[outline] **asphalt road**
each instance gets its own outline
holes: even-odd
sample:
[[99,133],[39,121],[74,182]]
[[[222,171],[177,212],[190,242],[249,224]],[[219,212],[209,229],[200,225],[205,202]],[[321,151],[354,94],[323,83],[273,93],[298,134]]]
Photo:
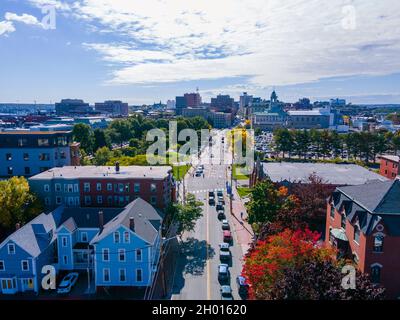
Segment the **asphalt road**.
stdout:
[[[225,200],[225,213],[231,227],[233,242],[230,248],[232,256],[230,264],[231,282],[234,299],[240,299],[237,293],[236,277],[242,271],[242,252],[237,240],[230,217],[229,199],[226,192],[226,182],[230,177],[227,163],[231,162],[229,151],[221,141],[224,131],[219,131],[215,139],[216,143],[211,148],[207,147],[200,158],[200,163],[204,164],[204,177],[195,177],[191,176],[185,180],[185,188],[187,193],[193,193],[199,201],[203,201],[203,217],[198,221],[194,232],[189,233],[184,236],[183,250],[179,255],[175,272],[171,299],[176,300],[220,300],[220,284],[218,280],[218,266],[221,262],[219,258],[219,245],[222,241],[222,232],[221,223],[217,217],[215,206],[208,206],[208,191],[213,190],[223,189]],[[210,157],[211,153],[215,156]]]

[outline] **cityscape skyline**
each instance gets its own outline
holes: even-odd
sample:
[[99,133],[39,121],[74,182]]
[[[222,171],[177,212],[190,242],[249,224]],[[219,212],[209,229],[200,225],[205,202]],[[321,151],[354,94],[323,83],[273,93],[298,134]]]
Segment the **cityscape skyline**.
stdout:
[[400,4],[392,0],[381,1],[375,4],[358,1],[330,1],[325,3],[326,9],[322,14],[315,2],[293,0],[284,5],[277,1],[261,2],[257,0],[244,3],[234,1],[214,3],[187,2],[183,5],[178,1],[165,3],[156,1],[144,7],[137,2],[96,0],[80,1],[36,0],[22,1],[4,0],[0,9],[0,66],[7,77],[0,78],[0,101],[7,103],[46,103],[59,101],[63,98],[80,98],[90,103],[117,99],[136,105],[165,101],[185,92],[194,92],[198,86],[205,102],[220,93],[229,94],[236,99],[243,92],[266,98],[274,87],[283,101],[294,102],[303,97],[308,97],[312,100],[328,100],[332,98],[343,98],[355,104],[371,104],[400,103],[400,64],[398,60],[399,42],[396,32]]

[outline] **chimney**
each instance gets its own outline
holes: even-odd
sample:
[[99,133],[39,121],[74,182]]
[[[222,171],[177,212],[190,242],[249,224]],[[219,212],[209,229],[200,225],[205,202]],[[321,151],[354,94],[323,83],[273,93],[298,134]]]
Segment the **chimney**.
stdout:
[[102,231],[104,226],[104,218],[103,211],[99,211],[98,216],[99,214],[99,225],[100,231]]
[[130,230],[134,232],[135,230],[135,224],[134,219],[135,218],[131,217],[130,216],[129,225]]
[[119,173],[120,169],[120,165],[118,161],[115,163],[115,170],[117,174]]
[[20,223],[16,223],[15,228],[17,230],[21,229],[20,228]]

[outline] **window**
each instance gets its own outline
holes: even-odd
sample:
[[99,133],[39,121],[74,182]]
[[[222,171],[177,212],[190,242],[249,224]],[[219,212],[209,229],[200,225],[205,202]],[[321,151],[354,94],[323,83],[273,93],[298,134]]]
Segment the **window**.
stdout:
[[105,282],[109,282],[110,280],[110,270],[108,269],[103,269],[103,281]]
[[157,188],[156,189],[156,184],[152,183],[150,186],[150,189],[152,193],[155,193]]
[[38,146],[49,146],[49,139],[38,139]]
[[22,271],[29,271],[29,265],[28,260],[23,260],[22,259],[21,264]]
[[130,233],[127,231],[125,231],[124,234],[124,243],[130,243]]
[[23,159],[24,161],[28,161],[29,159],[29,154],[28,153],[24,153],[23,155]]
[[125,282],[126,280],[126,270],[124,269],[119,269],[119,278],[120,282]]
[[107,201],[108,205],[112,205],[113,197],[112,196],[108,196],[107,199]]
[[9,166],[7,169],[8,175],[13,175],[13,167]]
[[151,204],[154,205],[156,204],[156,197],[154,196],[152,196],[150,200]]
[[87,232],[82,232],[81,235],[81,241],[83,242],[87,242],[88,240],[88,236]]
[[105,262],[109,261],[109,249],[107,248],[105,249],[103,249],[103,261]]
[[73,186],[74,188],[74,192],[77,193],[79,192],[79,185],[78,184],[74,184]]
[[134,192],[140,192],[140,183],[135,183],[134,186]]
[[97,183],[96,185],[96,189],[97,191],[101,191],[102,189],[102,184],[101,183]]
[[62,198],[60,196],[56,196],[56,204],[61,204],[62,202]]
[[91,203],[91,196],[85,196],[85,205],[90,205]]
[[126,258],[126,256],[125,249],[119,249],[118,251],[119,261],[121,262],[125,262]]
[[90,192],[90,183],[85,182],[84,185],[84,192]]
[[44,190],[45,192],[49,192],[50,190],[50,185],[49,184],[45,184],[44,186]]
[[142,251],[141,249],[137,249],[136,252],[136,260],[137,262],[141,262],[142,260]]
[[60,154],[60,158],[62,159],[66,159],[66,153],[63,151],[61,151]]
[[3,260],[0,260],[0,271],[5,271],[5,264]]
[[121,183],[119,183],[118,186],[118,192],[122,193],[123,191],[124,193],[124,185]]
[[142,269],[136,269],[136,281],[138,282],[142,282]]
[[98,204],[102,204],[103,202],[103,197],[101,196],[97,196],[97,202]]
[[44,172],[50,169],[49,167],[40,167],[39,170],[40,172]]
[[18,139],[18,145],[19,147],[26,146],[28,142],[29,141],[25,138],[20,138],[22,139]]
[[66,265],[68,264],[68,256],[64,255],[63,258],[63,264]]
[[335,217],[335,208],[332,204],[330,207],[330,217],[333,218]]
[[375,265],[371,267],[371,281],[374,283],[380,283],[381,273],[381,266],[379,265]]
[[112,183],[107,183],[107,191],[112,191]]
[[346,227],[346,215],[344,211],[343,211],[341,215],[341,228],[345,229]]
[[382,235],[378,235],[374,237],[374,243],[373,252],[383,252],[383,243],[384,239]]
[[6,161],[12,161],[12,154],[11,153],[7,153],[6,156]]
[[8,244],[8,254],[15,254],[15,245],[13,244]]
[[67,237],[63,236],[62,239],[62,247],[67,247],[67,243],[68,243]]
[[127,183],[125,185],[125,192],[129,192],[130,190],[130,185],[131,184]]
[[55,186],[55,191],[57,192],[61,192],[61,184],[60,183],[56,183]]
[[68,184],[67,187],[67,191],[70,193],[72,193],[74,188],[73,189],[73,184]]
[[24,174],[26,175],[30,175],[31,172],[30,167],[24,167]]
[[43,153],[39,154],[39,160],[42,161],[49,161],[50,159],[50,154],[48,153]]
[[45,205],[48,206],[51,204],[51,201],[49,197],[47,197],[43,200],[45,200]]
[[114,232],[114,243],[120,243],[120,235],[118,231]]
[[355,225],[354,228],[354,241],[357,243],[359,243],[360,237],[360,229],[358,225]]

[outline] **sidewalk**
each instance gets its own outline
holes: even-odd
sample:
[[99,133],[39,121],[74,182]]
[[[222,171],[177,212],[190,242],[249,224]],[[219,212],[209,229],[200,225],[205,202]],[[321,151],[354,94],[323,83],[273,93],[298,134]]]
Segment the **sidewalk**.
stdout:
[[[233,223],[234,229],[237,235],[238,241],[242,249],[243,255],[245,255],[250,247],[250,243],[252,243],[252,238],[254,233],[251,226],[246,222],[247,216],[247,212],[245,207],[237,191],[236,187],[231,188],[233,192],[232,209],[232,219],[231,219]],[[241,218],[241,212],[243,212],[243,221]]]

